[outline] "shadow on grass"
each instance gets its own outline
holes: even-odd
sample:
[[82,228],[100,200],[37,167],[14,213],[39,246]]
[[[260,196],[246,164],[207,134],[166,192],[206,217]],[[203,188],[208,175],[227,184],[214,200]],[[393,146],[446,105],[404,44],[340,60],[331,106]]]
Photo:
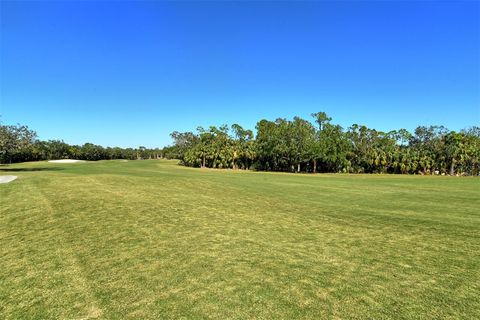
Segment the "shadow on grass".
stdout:
[[42,171],[53,171],[64,170],[64,168],[52,167],[40,167],[36,168],[0,168],[0,171],[9,172],[23,172]]

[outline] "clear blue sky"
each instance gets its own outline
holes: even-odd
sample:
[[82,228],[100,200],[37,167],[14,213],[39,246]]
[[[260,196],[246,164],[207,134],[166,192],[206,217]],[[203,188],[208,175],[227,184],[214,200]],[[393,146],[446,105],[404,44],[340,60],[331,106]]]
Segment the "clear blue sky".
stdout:
[[475,1],[363,2],[175,2],[10,1],[0,1],[1,19],[0,111],[3,123],[28,125],[37,131],[42,139],[60,139],[77,144],[89,142],[105,145],[160,147],[170,143],[169,132],[193,130],[199,125],[239,124],[253,129],[257,120],[298,115],[307,119],[312,112],[325,111],[345,128],[355,122],[381,130],[404,128],[411,130],[422,124],[441,124],[455,130],[480,123],[480,3]]

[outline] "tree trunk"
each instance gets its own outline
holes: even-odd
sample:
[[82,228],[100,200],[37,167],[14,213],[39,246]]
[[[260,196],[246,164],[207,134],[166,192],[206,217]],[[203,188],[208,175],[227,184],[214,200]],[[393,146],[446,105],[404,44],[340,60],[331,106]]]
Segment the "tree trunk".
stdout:
[[301,168],[300,165],[300,163],[298,163],[297,166],[297,173],[299,173]]
[[206,158],[205,160],[205,154],[203,154],[202,157],[203,158],[202,161],[202,168],[205,168],[205,162]]
[[313,161],[313,173],[316,173],[317,162],[315,158]]
[[451,165],[450,168],[450,175],[451,175],[453,176],[455,172],[454,168],[455,164],[453,163],[456,162],[452,159]]

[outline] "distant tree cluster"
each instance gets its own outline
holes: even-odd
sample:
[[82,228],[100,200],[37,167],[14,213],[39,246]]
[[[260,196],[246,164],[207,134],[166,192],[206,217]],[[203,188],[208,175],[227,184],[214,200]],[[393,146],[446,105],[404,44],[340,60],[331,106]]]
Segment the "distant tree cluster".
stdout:
[[245,169],[249,169],[255,161],[255,150],[253,131],[244,129],[238,125],[231,126],[231,135],[228,126],[222,126],[219,128],[212,126],[207,130],[201,127],[197,128],[197,135],[190,132],[180,133],[175,130],[171,135],[175,142],[174,146],[164,148],[163,150],[166,157],[180,159],[182,163],[188,166],[199,167]]
[[144,147],[135,148],[104,147],[90,143],[86,143],[82,145],[71,145],[59,140],[52,140],[46,141],[38,140],[36,132],[23,125],[0,125],[0,163],[6,163],[60,159],[77,159],[94,161],[97,160],[122,159],[140,159],[157,158],[162,156],[162,149],[148,149]]
[[269,171],[304,172],[384,173],[423,174],[478,175],[480,171],[480,127],[474,127],[457,132],[449,130],[442,126],[418,126],[413,133],[403,129],[385,132],[354,124],[345,131],[341,126],[331,123],[331,119],[323,112],[313,113],[314,123],[298,117],[289,120],[280,118],[274,121],[262,120],[256,124],[256,137],[251,130],[245,130],[239,125],[204,128],[197,128],[197,133],[176,131],[171,134],[175,144],[162,150],[167,158],[179,159],[183,165],[194,167],[254,169]]

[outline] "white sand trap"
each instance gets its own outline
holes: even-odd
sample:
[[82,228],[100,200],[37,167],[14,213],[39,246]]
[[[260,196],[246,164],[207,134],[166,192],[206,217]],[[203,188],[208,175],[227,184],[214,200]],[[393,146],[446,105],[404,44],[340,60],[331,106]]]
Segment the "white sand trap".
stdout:
[[6,175],[4,176],[0,176],[0,183],[8,183],[18,178],[16,177],[18,176]]
[[67,159],[63,159],[59,160],[50,160],[47,162],[56,163],[73,163],[84,162],[83,160]]

